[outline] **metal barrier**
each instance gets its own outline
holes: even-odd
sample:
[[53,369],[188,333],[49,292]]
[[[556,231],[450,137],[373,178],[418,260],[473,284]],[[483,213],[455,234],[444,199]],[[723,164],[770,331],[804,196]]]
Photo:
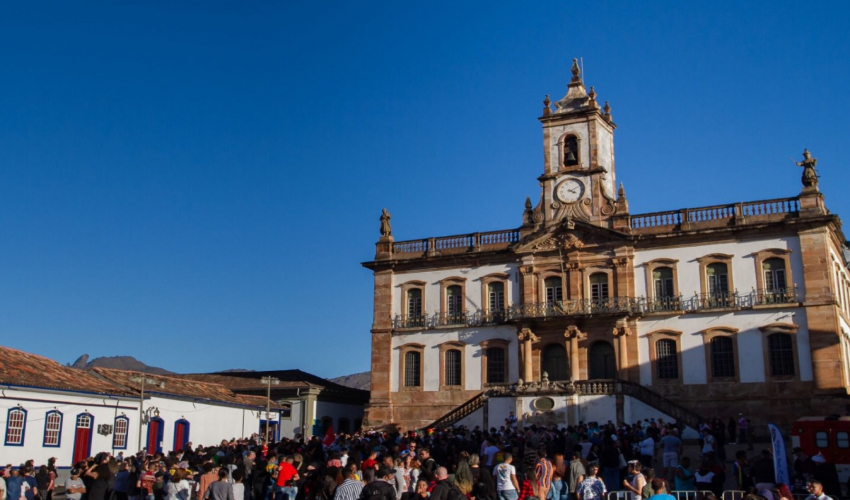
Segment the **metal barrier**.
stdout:
[[747,493],[748,492],[736,490],[727,490],[722,493],[721,500],[742,500]]
[[[674,496],[678,500],[703,500],[705,493],[713,493],[708,490],[700,490],[698,491],[668,491],[667,494]],[[640,495],[635,495],[631,491],[620,490],[608,492],[606,500],[632,500],[635,496],[640,498]],[[744,492],[735,492],[729,491],[723,493],[723,497],[722,500],[742,500]],[[736,497],[732,496],[726,497],[726,493],[740,493],[741,495]]]

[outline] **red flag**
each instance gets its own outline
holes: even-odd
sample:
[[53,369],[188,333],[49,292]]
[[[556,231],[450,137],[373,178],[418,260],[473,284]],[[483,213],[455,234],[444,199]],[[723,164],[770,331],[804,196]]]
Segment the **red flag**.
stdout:
[[323,446],[328,447],[329,447],[333,444],[335,440],[335,436],[333,432],[333,428],[332,425],[330,425],[322,442]]

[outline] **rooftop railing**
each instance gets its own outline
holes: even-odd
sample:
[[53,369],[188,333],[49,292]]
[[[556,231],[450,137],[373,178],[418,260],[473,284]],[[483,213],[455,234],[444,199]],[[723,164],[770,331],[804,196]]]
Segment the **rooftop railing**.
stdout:
[[670,211],[631,215],[630,227],[638,232],[651,228],[662,228],[667,230],[677,227],[681,228],[685,225],[694,229],[704,226],[729,225],[733,220],[737,224],[745,224],[751,222],[761,222],[784,219],[790,216],[796,216],[799,212],[799,198],[782,198],[777,199],[693,208]]
[[796,289],[754,290],[748,293],[729,292],[698,294],[689,297],[679,296],[672,296],[648,299],[644,297],[622,297],[599,299],[571,300],[541,303],[515,304],[503,309],[488,311],[481,310],[469,312],[447,314],[437,313],[430,315],[396,315],[393,319],[393,328],[398,329],[428,329],[446,327],[467,327],[502,324],[521,320],[579,316],[665,313],[674,314],[696,313],[721,309],[746,309],[761,306],[798,304],[801,300]]
[[[723,227],[724,226],[779,221],[799,215],[799,198],[781,198],[776,199],[692,208],[669,211],[636,214],[629,216],[629,226],[635,234],[651,234],[679,230]],[[520,241],[520,229],[508,229],[496,231],[484,232],[394,242],[392,246],[392,259],[411,259],[435,256],[455,255],[468,253],[504,250],[511,245]]]

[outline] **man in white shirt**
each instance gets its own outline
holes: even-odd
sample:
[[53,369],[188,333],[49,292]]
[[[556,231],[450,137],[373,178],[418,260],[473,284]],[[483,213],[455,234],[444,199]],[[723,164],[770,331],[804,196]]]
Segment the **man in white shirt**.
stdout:
[[509,453],[504,453],[504,462],[496,466],[493,473],[496,481],[496,489],[499,500],[517,500],[518,496],[519,486],[516,476],[515,466],[511,465],[513,456]]
[[807,489],[811,494],[804,500],[832,500],[830,496],[825,495],[823,491],[823,487],[822,483],[816,480],[812,480],[807,483]]

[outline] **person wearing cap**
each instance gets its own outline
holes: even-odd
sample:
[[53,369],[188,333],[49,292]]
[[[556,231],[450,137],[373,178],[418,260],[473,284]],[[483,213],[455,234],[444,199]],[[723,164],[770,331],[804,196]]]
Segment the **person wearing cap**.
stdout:
[[80,477],[80,469],[75,468],[70,471],[70,477],[65,482],[65,498],[68,500],[80,500],[82,496],[86,491],[85,485]]
[[395,473],[393,469],[382,465],[378,468],[375,480],[363,487],[360,496],[360,500],[396,500],[396,492],[391,482]]

